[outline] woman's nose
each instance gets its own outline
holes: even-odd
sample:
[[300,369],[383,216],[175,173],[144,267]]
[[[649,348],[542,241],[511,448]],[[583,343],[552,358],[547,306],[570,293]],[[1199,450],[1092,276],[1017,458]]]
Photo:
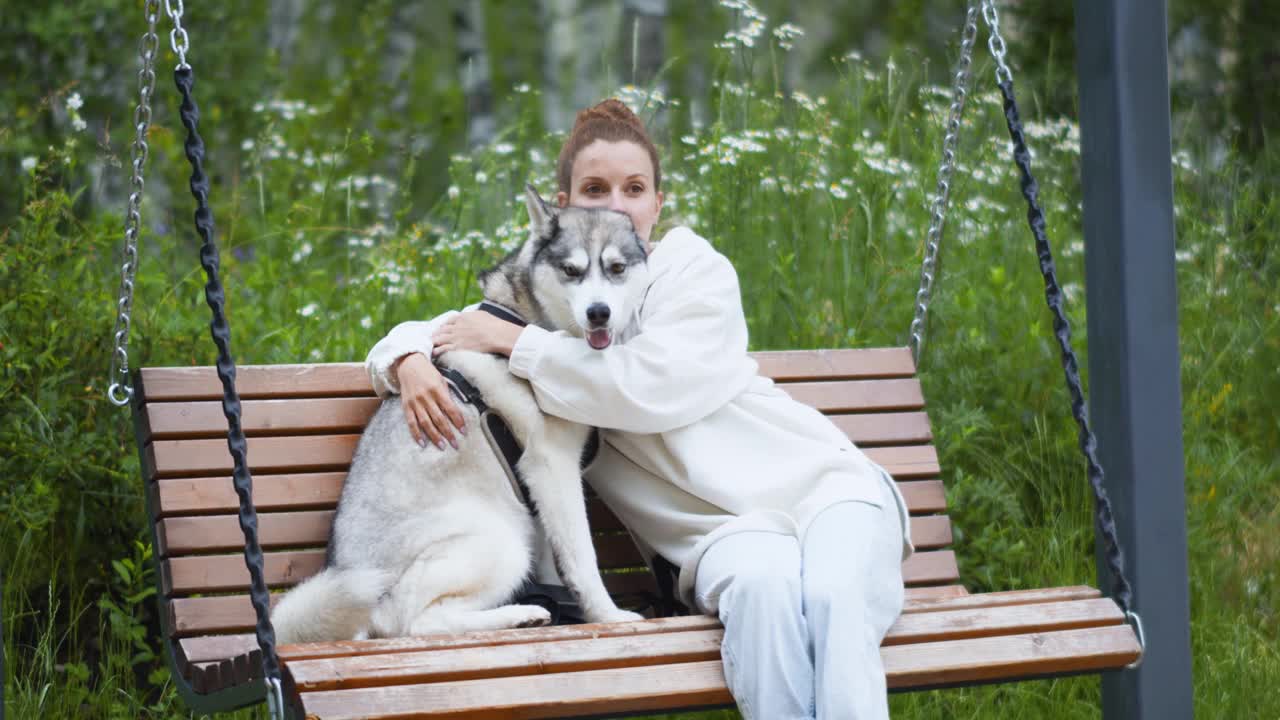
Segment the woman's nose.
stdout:
[[610,198],[609,209],[619,212],[625,212],[625,206],[623,202],[624,198],[620,191],[611,192]]

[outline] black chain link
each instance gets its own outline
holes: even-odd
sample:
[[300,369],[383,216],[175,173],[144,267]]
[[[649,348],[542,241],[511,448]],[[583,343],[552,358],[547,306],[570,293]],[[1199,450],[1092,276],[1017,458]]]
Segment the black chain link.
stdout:
[[1020,171],[1022,193],[1028,204],[1027,219],[1033,234],[1046,289],[1046,301],[1053,315],[1053,327],[1061,350],[1062,362],[1071,399],[1072,413],[1079,427],[1079,442],[1087,463],[1088,478],[1095,498],[1096,524],[1104,539],[1104,554],[1111,573],[1113,586],[1112,596],[1123,612],[1128,613],[1132,602],[1132,590],[1124,572],[1124,561],[1118,538],[1110,501],[1103,485],[1103,470],[1096,456],[1097,443],[1088,423],[1084,396],[1079,376],[1079,366],[1071,344],[1071,332],[1063,307],[1063,294],[1057,280],[1054,259],[1046,232],[1044,214],[1038,203],[1038,184],[1031,172],[1031,157],[1020,120],[1011,80],[1002,78],[998,84],[1002,93],[1006,121],[1014,147],[1014,159]]
[[228,446],[234,461],[233,484],[239,500],[239,523],[245,538],[245,558],[251,581],[250,596],[257,620],[255,630],[262,657],[265,677],[278,685],[280,678],[279,660],[275,648],[275,638],[269,615],[269,595],[264,576],[262,551],[259,543],[256,512],[252,499],[252,480],[247,463],[247,447],[241,424],[241,406],[235,386],[236,367],[230,351],[230,329],[224,310],[225,296],[219,275],[219,254],[214,239],[213,216],[208,204],[209,181],[202,168],[206,148],[198,132],[199,112],[191,91],[194,81],[193,70],[189,66],[175,70],[175,81],[182,96],[180,115],[188,134],[184,147],[192,168],[189,187],[198,205],[194,215],[196,230],[204,242],[199,255],[208,279],[205,288],[206,300],[212,311],[211,333],[218,351],[217,372],[223,388],[223,410],[228,422]]

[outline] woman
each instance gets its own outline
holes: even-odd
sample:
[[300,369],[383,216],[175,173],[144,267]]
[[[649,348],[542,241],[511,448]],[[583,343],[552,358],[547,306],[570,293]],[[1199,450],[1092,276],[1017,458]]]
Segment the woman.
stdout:
[[903,606],[901,562],[911,551],[905,504],[891,479],[820,413],[794,400],[757,373],[757,364],[747,356],[747,331],[736,273],[729,261],[688,228],[675,228],[654,246],[648,243],[663,203],[658,153],[639,119],[618,100],[608,100],[580,113],[558,159],[559,206],[604,207],[627,213],[648,248],[651,283],[630,334],[604,350],[592,350],[583,339],[530,326],[523,329],[482,312],[447,313],[432,321],[403,323],[375,346],[366,360],[379,395],[400,391],[411,431],[423,445],[428,438],[442,449],[466,428],[429,356],[457,348],[508,355],[511,373],[530,381],[543,411],[602,429],[602,450],[584,477],[627,527],[647,556],[661,555],[680,567],[678,590],[683,602],[720,618],[726,628],[721,652],[728,686],[746,719],[887,718],[887,694],[878,645]]

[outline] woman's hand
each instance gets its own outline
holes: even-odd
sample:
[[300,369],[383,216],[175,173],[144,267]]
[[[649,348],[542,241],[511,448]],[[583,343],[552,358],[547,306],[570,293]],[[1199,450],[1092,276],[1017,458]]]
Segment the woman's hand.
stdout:
[[433,356],[453,350],[464,350],[493,353],[509,357],[523,328],[482,311],[467,311],[454,316],[444,323],[433,335]]
[[394,368],[401,391],[402,406],[412,436],[420,446],[425,447],[427,439],[443,451],[446,441],[457,450],[458,445],[453,431],[455,427],[465,435],[465,419],[450,393],[449,386],[433,363],[423,353],[413,353],[402,358]]

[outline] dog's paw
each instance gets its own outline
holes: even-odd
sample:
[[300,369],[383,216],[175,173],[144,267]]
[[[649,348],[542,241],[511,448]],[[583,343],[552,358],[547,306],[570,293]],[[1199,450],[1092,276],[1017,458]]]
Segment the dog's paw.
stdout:
[[590,622],[601,623],[628,622],[632,621],[645,620],[644,616],[634,612],[615,608],[613,610],[598,614],[594,617],[590,618]]
[[509,607],[510,615],[510,627],[517,628],[542,627],[551,623],[551,616],[548,610],[540,606],[526,605],[518,605]]

